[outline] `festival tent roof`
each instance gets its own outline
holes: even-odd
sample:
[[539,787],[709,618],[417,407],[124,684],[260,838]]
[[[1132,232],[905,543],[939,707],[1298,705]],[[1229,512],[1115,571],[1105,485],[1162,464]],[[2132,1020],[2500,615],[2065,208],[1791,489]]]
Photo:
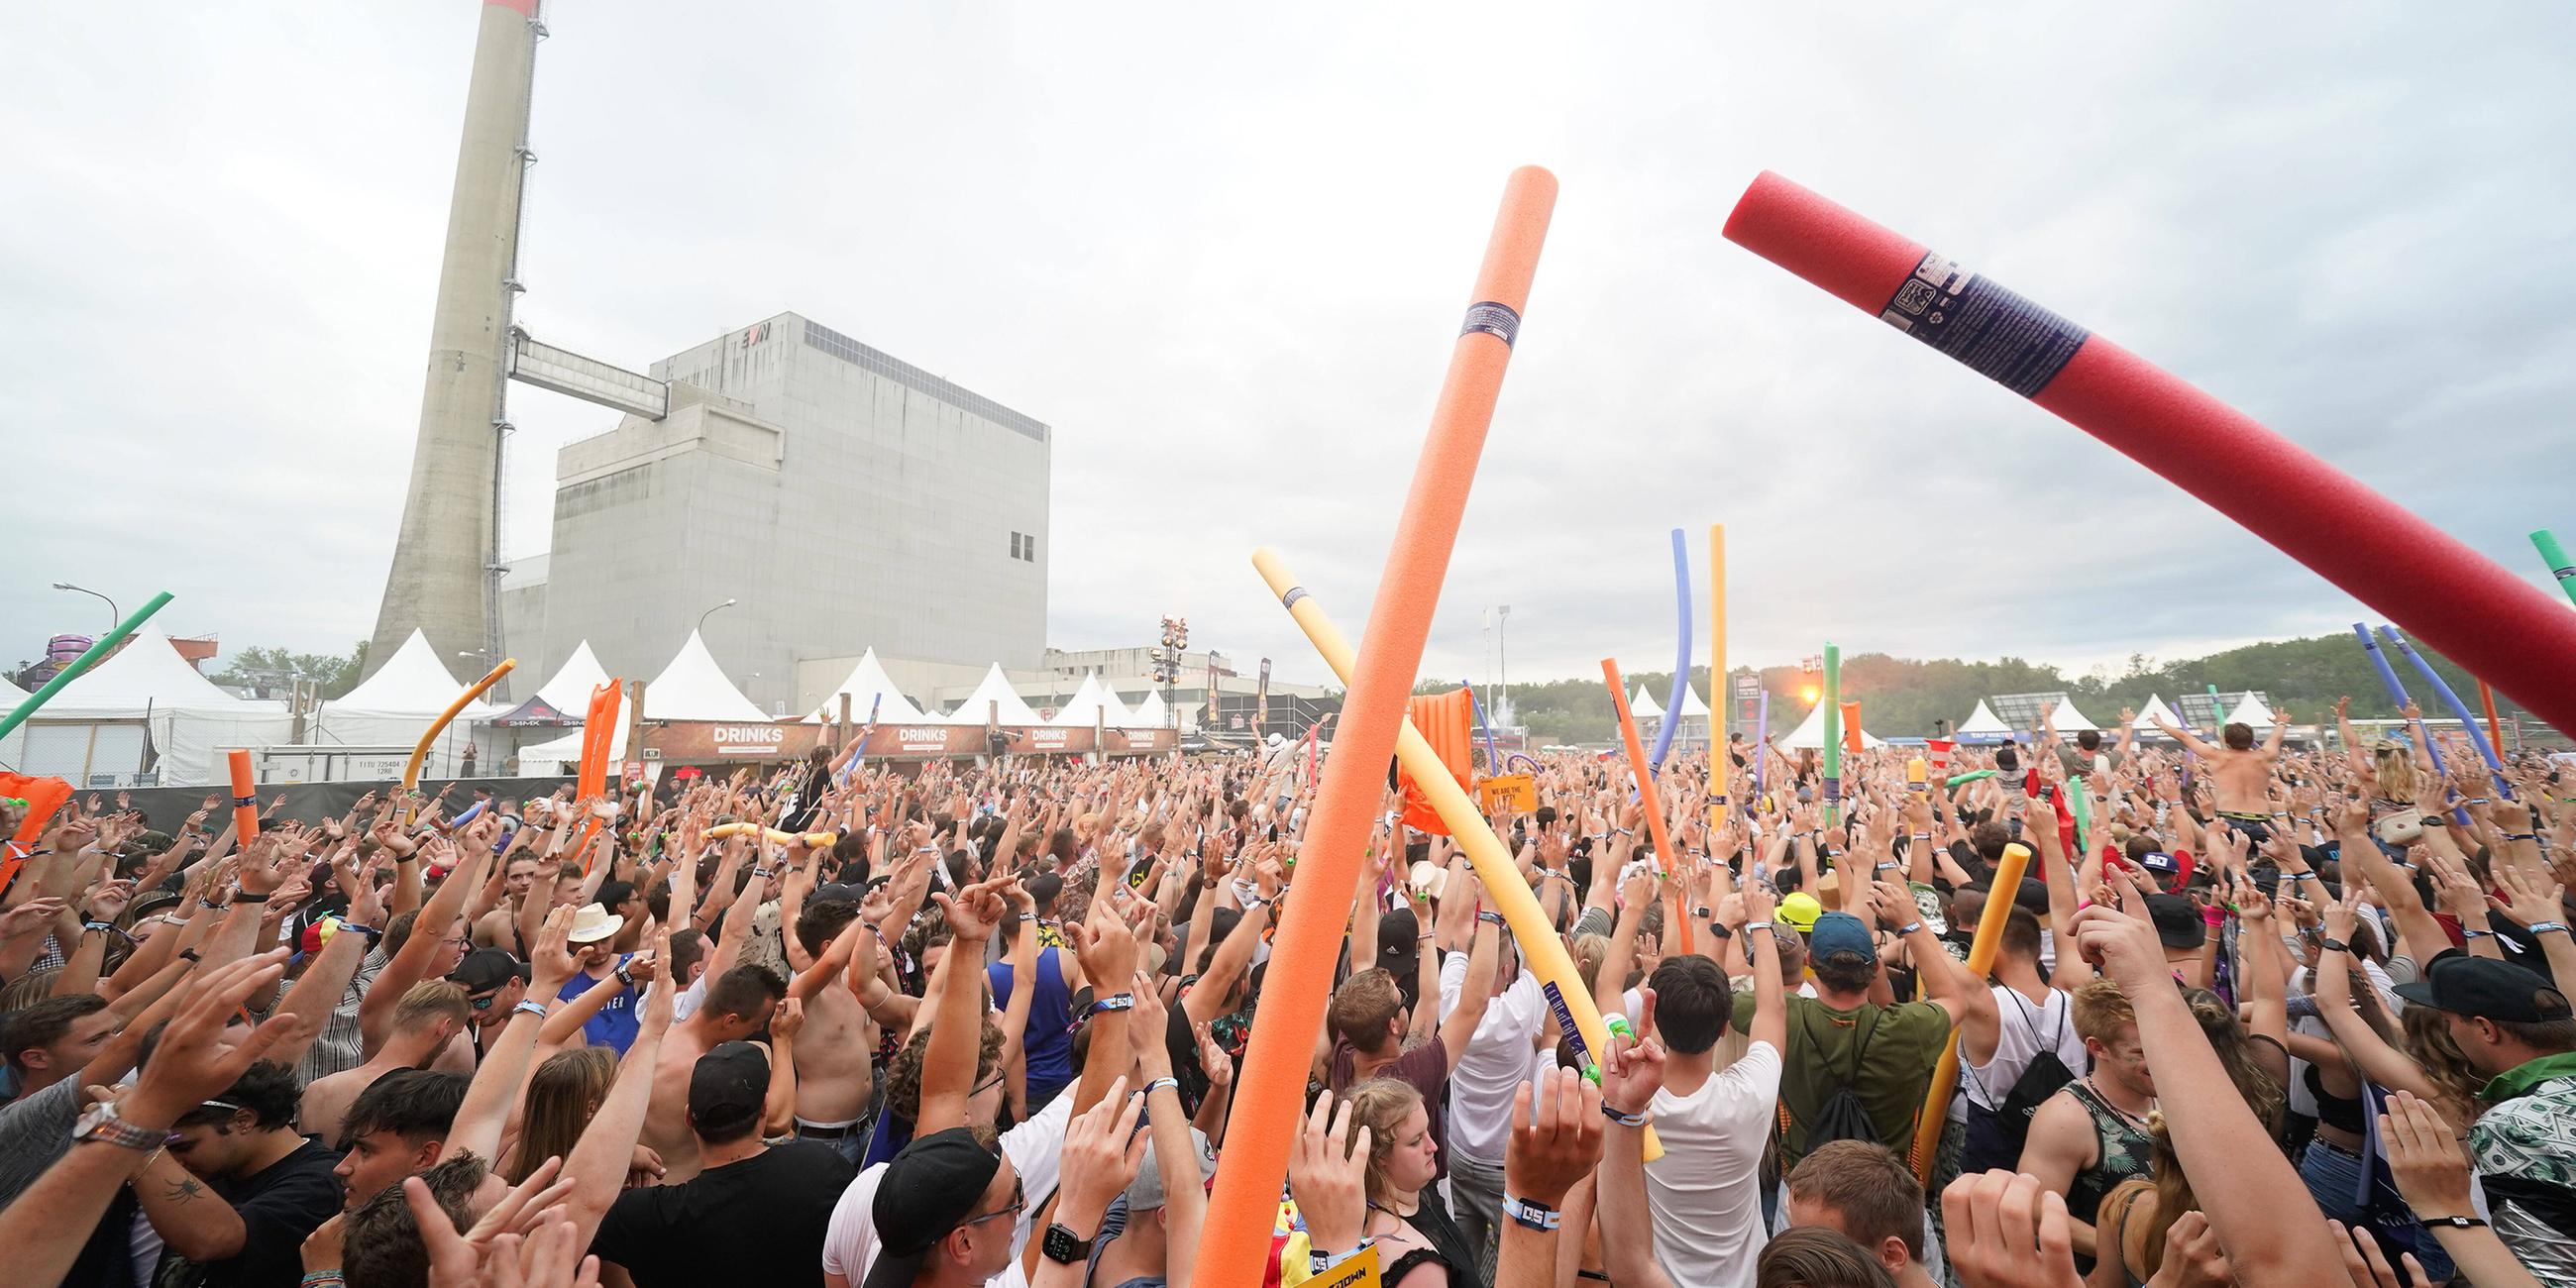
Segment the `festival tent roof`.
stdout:
[[1012,687],[998,663],[993,663],[976,689],[947,719],[946,723],[981,726],[997,715],[999,725],[1006,727],[1038,726],[1045,723]]
[[1131,714],[1127,727],[1143,729],[1164,728],[1169,722],[1169,710],[1160,692],[1149,692],[1145,700],[1137,705]]
[[1954,732],[1961,737],[1969,737],[1979,735],[2000,735],[2008,737],[2014,732],[1996,716],[1984,700],[1980,699],[1970,717],[1959,725]]
[[724,674],[695,629],[672,660],[646,687],[643,714],[647,719],[768,723],[772,719],[741,693]]
[[2277,722],[2273,712],[2250,690],[2226,717],[2224,723],[2240,723],[2256,729],[2268,729]]
[[1685,717],[1706,717],[1711,714],[1708,707],[1698,694],[1695,688],[1686,686],[1680,714]]
[[[327,707],[325,712],[434,717],[446,710],[465,688],[438,659],[436,651],[417,627],[380,669]],[[469,703],[463,718],[478,718],[492,711],[488,703]]]
[[[1823,730],[1824,705],[1820,703],[1810,711],[1798,728],[1783,738],[1775,740],[1775,745],[1785,749],[1820,748],[1824,745]],[[1868,733],[1865,728],[1861,731],[1864,748],[1877,748],[1885,745],[1882,739]]]
[[1655,703],[1642,684],[1638,684],[1629,704],[1632,716],[1638,719],[1647,719],[1660,718],[1664,713],[1662,707]]
[[2130,724],[2130,728],[2142,734],[2162,736],[2156,722],[2160,718],[2166,723],[2180,727],[2183,721],[2156,695],[2151,694],[2148,704]]
[[2098,730],[2098,726],[2085,717],[2072,705],[2071,698],[2061,698],[2049,717],[2050,722],[2060,732]]
[[1106,728],[1137,728],[1136,718],[1120,699],[1114,689],[1103,683],[1100,690],[1100,704],[1103,716],[1102,725]]
[[593,690],[610,680],[585,639],[578,644],[574,652],[537,691],[536,695],[556,710],[575,715],[576,722],[586,714]]
[[840,694],[850,694],[851,719],[863,723],[873,708],[880,724],[912,724],[935,718],[927,716],[899,691],[869,647],[846,679],[827,696],[818,710],[805,719],[809,724],[838,716]]
[[1091,728],[1096,718],[1105,723],[1105,711],[1099,699],[1103,689],[1095,672],[1086,672],[1082,682],[1075,693],[1048,723],[1053,726]]
[[234,748],[260,749],[288,740],[292,722],[281,702],[238,699],[207,680],[158,632],[140,631],[119,650],[67,684],[27,723],[0,742],[0,762],[30,775],[129,774],[139,772],[148,753],[158,753],[150,766],[163,786],[193,786],[216,781],[222,751]]
[[149,712],[204,711],[226,714],[283,713],[282,703],[238,699],[203,677],[179,653],[164,634],[138,630],[124,647],[66,685],[40,712],[37,718],[138,718]]

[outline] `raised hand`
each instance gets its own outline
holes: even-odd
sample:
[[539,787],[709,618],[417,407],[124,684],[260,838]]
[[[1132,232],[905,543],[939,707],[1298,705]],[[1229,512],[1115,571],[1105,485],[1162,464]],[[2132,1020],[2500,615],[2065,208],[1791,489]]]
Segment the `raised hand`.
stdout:
[[2070,1220],[2062,1195],[2045,1190],[2030,1176],[1997,1170],[1958,1177],[1942,1194],[1950,1265],[1967,1288],[2082,1288],[2074,1266]]
[[252,1063],[300,1033],[309,1021],[292,1013],[271,1018],[237,1038],[226,1036],[229,1025],[251,996],[283,979],[287,950],[282,948],[236,960],[200,973],[185,985],[186,993],[135,1086],[124,1095],[123,1115],[141,1125],[157,1127],[173,1124],[179,1115],[224,1092]]
[[1601,1112],[1602,1094],[1573,1069],[1558,1069],[1538,1075],[1515,1090],[1510,1133],[1506,1141],[1505,1192],[1555,1208],[1562,1204],[1565,1194],[1601,1162],[1605,1119]]
[[1637,1037],[1612,1032],[1602,1065],[1600,1085],[1604,1104],[1624,1115],[1645,1114],[1664,1081],[1666,1051],[1653,1029],[1655,993],[1651,987],[1641,987],[1640,1013],[1632,1022]]
[[2528,928],[2537,923],[2564,920],[2564,885],[2556,878],[2542,879],[2526,874],[2517,864],[2500,862],[2491,866],[2491,872],[2499,888],[2503,889],[2508,897],[2504,899],[2486,896],[2485,901],[2518,925]]
[[1318,1252],[1339,1253],[1355,1250],[1364,1234],[1368,1165],[1373,1133],[1363,1124],[1353,1131],[1351,1106],[1345,1099],[1336,1107],[1335,1097],[1328,1091],[1319,1094],[1292,1146],[1288,1168],[1291,1196],[1308,1225],[1311,1244]]
[[1112,1200],[1134,1180],[1151,1136],[1135,1130],[1145,1103],[1142,1093],[1128,1093],[1128,1078],[1122,1074],[1114,1080],[1106,1096],[1088,1111],[1073,1118],[1068,1125],[1061,1153],[1059,1212],[1076,1223],[1097,1222]]

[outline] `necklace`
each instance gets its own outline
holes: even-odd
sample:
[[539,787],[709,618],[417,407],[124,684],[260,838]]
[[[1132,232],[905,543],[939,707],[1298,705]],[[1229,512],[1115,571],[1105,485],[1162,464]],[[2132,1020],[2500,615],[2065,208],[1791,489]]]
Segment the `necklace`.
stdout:
[[1420,1208],[1418,1196],[1412,1211],[1400,1211],[1395,1208],[1372,1201],[1367,1204],[1370,1209],[1395,1218],[1401,1222],[1408,1222],[1413,1215],[1418,1215]]
[[[2094,1098],[2135,1129],[2142,1134],[2151,1134],[2151,1129],[2144,1116],[2132,1113],[2112,1101],[2092,1075],[2088,1073],[2083,1080],[2092,1093]],[[2160,1102],[2158,1098],[2150,1096],[2147,1112],[2152,1113],[2158,1109]]]

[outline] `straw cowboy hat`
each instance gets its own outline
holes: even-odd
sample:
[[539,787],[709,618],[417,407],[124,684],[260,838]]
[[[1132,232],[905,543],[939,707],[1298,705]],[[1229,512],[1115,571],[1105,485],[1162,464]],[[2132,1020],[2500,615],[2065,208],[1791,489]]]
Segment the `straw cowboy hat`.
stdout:
[[609,939],[622,929],[624,922],[622,915],[611,913],[598,903],[589,903],[580,908],[567,934],[567,941],[572,944],[587,944]]

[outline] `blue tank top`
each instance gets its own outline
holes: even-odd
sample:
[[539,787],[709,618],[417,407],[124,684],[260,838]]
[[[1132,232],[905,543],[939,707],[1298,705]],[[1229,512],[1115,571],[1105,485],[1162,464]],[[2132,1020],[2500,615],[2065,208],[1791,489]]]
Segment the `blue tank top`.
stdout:
[[[1065,983],[1058,948],[1045,948],[1039,952],[1034,970],[1036,991],[1031,1000],[1023,1041],[1027,1072],[1027,1093],[1031,1104],[1036,1104],[1072,1081],[1070,995]],[[987,968],[996,1006],[1008,1007],[1015,981],[1008,963],[995,963]]]

